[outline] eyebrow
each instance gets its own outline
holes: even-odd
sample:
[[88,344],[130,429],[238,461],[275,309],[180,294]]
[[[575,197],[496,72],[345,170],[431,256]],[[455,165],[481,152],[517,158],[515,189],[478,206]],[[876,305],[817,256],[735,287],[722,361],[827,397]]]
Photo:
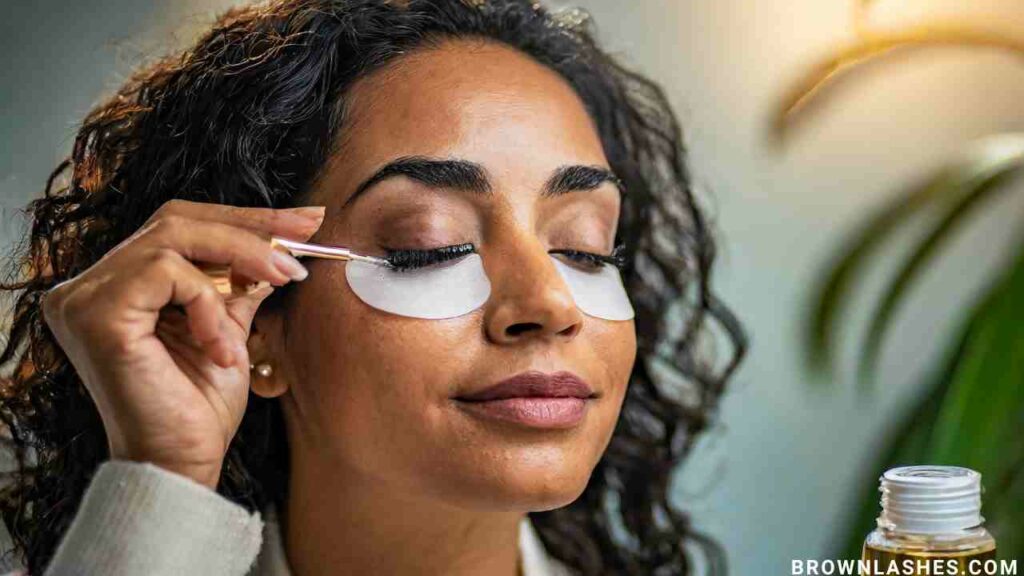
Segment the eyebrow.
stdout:
[[[405,176],[434,188],[448,188],[487,196],[494,192],[485,170],[480,164],[462,159],[436,158],[421,156],[404,156],[387,163],[359,185],[354,193],[345,201],[343,209],[377,183],[396,176]],[[606,167],[588,165],[564,165],[557,168],[548,179],[542,190],[542,196],[555,196],[574,191],[592,190],[606,182],[614,184],[623,196],[626,192],[625,185],[619,177]]]

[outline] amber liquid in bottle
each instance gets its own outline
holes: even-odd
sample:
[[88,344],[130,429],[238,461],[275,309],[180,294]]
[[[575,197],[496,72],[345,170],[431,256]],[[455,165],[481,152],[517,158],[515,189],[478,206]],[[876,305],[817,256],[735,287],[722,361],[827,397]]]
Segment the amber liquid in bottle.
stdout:
[[[986,560],[996,560],[996,552],[994,544],[973,550],[950,552],[927,552],[895,551],[864,544],[862,559],[870,561],[873,568],[878,574],[899,574],[905,576],[931,576],[936,574],[955,575],[964,575],[984,573],[979,569]],[[968,570],[971,563],[978,568]]]
[[984,573],[981,569],[986,561],[996,559],[996,542],[984,527],[984,518],[980,515],[982,490],[979,473],[966,468],[947,466],[908,466],[889,470],[880,479],[882,512],[877,521],[878,527],[865,538],[861,559],[867,561],[872,575],[898,574],[902,576],[963,575]]

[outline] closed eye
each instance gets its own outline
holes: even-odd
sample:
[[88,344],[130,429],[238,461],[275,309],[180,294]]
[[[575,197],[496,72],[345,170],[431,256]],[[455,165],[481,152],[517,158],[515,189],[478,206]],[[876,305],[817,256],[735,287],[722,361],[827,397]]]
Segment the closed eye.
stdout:
[[475,247],[471,242],[432,249],[387,249],[385,258],[395,271],[406,271],[425,267],[456,259],[475,252]]
[[[472,243],[466,243],[432,249],[387,249],[385,258],[395,271],[406,271],[422,268],[460,258],[477,251]],[[611,254],[600,254],[592,252],[572,249],[551,249],[548,254],[556,254],[564,256],[574,263],[595,270],[611,265],[621,270],[625,267],[624,244],[619,243],[613,250]]]
[[624,255],[625,245],[620,243],[613,250],[611,254],[607,255],[584,251],[569,249],[557,249],[548,251],[551,254],[560,254],[565,256],[574,262],[585,266],[592,269],[599,269],[608,265],[612,265],[621,270],[625,267],[625,259]]

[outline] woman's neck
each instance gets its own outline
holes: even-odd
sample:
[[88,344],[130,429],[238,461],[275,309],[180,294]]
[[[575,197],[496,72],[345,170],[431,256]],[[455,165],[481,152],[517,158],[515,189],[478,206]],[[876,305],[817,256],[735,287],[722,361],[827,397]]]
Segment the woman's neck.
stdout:
[[515,576],[519,573],[519,523],[524,516],[517,512],[482,512],[457,508],[414,494],[407,494],[353,471],[324,470],[292,460],[287,503],[280,514],[284,547],[293,576],[340,576],[369,574],[408,575],[474,575]]

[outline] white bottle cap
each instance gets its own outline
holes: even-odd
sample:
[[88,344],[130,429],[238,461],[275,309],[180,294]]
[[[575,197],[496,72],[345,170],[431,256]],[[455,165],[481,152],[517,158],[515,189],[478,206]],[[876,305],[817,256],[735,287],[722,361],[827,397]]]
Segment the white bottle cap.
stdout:
[[887,470],[880,479],[882,513],[877,519],[877,525],[882,528],[909,533],[932,534],[955,532],[981,525],[985,519],[980,515],[981,505],[981,474],[968,468],[949,466],[924,466],[900,467]]

